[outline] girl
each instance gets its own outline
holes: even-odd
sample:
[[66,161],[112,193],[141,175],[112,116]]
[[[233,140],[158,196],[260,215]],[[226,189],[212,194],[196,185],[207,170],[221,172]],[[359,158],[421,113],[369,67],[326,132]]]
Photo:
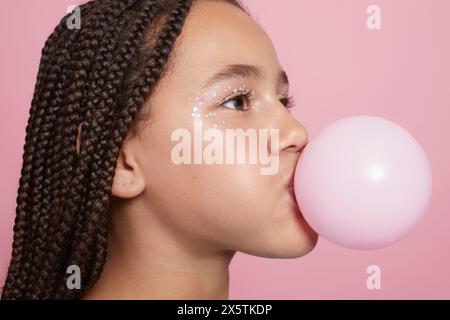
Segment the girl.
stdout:
[[[282,68],[268,36],[235,0],[95,0],[80,6],[81,28],[68,28],[69,14],[61,21],[44,46],[28,123],[17,205],[12,257],[2,295],[3,299],[222,299],[228,298],[228,266],[236,251],[268,258],[295,258],[308,254],[316,244],[317,236],[301,216],[293,193],[292,180],[299,155],[307,141],[307,131],[288,111],[292,105],[287,74]],[[256,164],[178,163],[174,160],[174,133],[178,128],[193,134],[199,124],[203,129],[214,128],[218,131],[276,129],[278,141],[269,138],[264,146],[269,154],[278,156],[279,166],[274,174],[264,175]]]

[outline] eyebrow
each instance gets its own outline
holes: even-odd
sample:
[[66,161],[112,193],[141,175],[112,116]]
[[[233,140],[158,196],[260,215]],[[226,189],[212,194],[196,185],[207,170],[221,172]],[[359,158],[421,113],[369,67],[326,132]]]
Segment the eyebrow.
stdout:
[[[261,78],[265,76],[263,72],[259,67],[253,65],[241,64],[230,64],[216,73],[205,81],[203,88],[204,89],[213,85],[217,83],[231,78],[238,77],[248,78],[251,77]],[[279,81],[283,84],[289,84],[288,76],[284,70],[279,71]]]

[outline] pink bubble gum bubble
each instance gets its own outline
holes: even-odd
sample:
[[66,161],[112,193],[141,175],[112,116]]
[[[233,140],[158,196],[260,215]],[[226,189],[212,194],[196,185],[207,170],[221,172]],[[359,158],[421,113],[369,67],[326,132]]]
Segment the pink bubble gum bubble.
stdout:
[[300,208],[306,220],[319,235],[341,246],[354,249],[376,249],[390,245],[404,237],[420,220],[426,211],[431,197],[432,187],[432,173],[426,154],[413,136],[400,126],[386,119],[370,116],[357,116],[339,120],[325,128],[307,144],[299,160],[294,183],[296,195]]

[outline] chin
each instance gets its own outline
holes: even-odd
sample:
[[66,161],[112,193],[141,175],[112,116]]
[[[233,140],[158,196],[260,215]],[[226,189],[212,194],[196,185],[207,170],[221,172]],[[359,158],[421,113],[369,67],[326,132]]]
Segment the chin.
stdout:
[[274,251],[270,257],[272,258],[287,259],[292,259],[302,257],[306,255],[312,251],[315,247],[317,243],[317,236],[313,239],[309,239],[306,241],[299,244],[287,246],[278,250],[278,252]]
[[266,239],[260,241],[257,248],[253,248],[249,250],[241,250],[242,252],[259,257],[282,259],[292,259],[304,256],[311,252],[316,246],[318,239],[318,234],[313,231],[307,234],[286,236],[285,234],[276,238]]
[[293,258],[298,258],[304,256],[312,251],[315,247],[318,241],[318,235],[306,221],[297,207],[285,215],[286,219],[281,219],[278,224],[275,224],[271,231],[270,239],[265,240],[267,250],[266,251],[266,257],[277,258],[284,258],[288,259]]
[[300,245],[292,249],[286,256],[286,258],[296,258],[304,256],[311,252],[316,246],[318,240],[318,236],[317,233],[313,233],[315,234],[311,236]]

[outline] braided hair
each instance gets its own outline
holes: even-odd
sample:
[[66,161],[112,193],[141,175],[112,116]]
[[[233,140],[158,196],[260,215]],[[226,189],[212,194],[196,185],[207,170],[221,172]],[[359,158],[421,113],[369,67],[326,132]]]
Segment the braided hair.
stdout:
[[[112,184],[117,159],[124,139],[139,132],[139,125],[146,117],[142,107],[168,68],[175,41],[181,32],[193,0],[94,0],[79,6],[83,25],[78,29],[70,29],[66,26],[71,13],[65,16],[47,40],[43,48],[26,130],[22,168],[18,191],[12,255],[8,272],[2,291],[2,299],[77,299],[82,297],[100,277],[107,253],[107,226]],[[69,291],[66,284],[69,265],[77,265],[80,269],[82,289]],[[242,8],[237,0],[222,0]]]

